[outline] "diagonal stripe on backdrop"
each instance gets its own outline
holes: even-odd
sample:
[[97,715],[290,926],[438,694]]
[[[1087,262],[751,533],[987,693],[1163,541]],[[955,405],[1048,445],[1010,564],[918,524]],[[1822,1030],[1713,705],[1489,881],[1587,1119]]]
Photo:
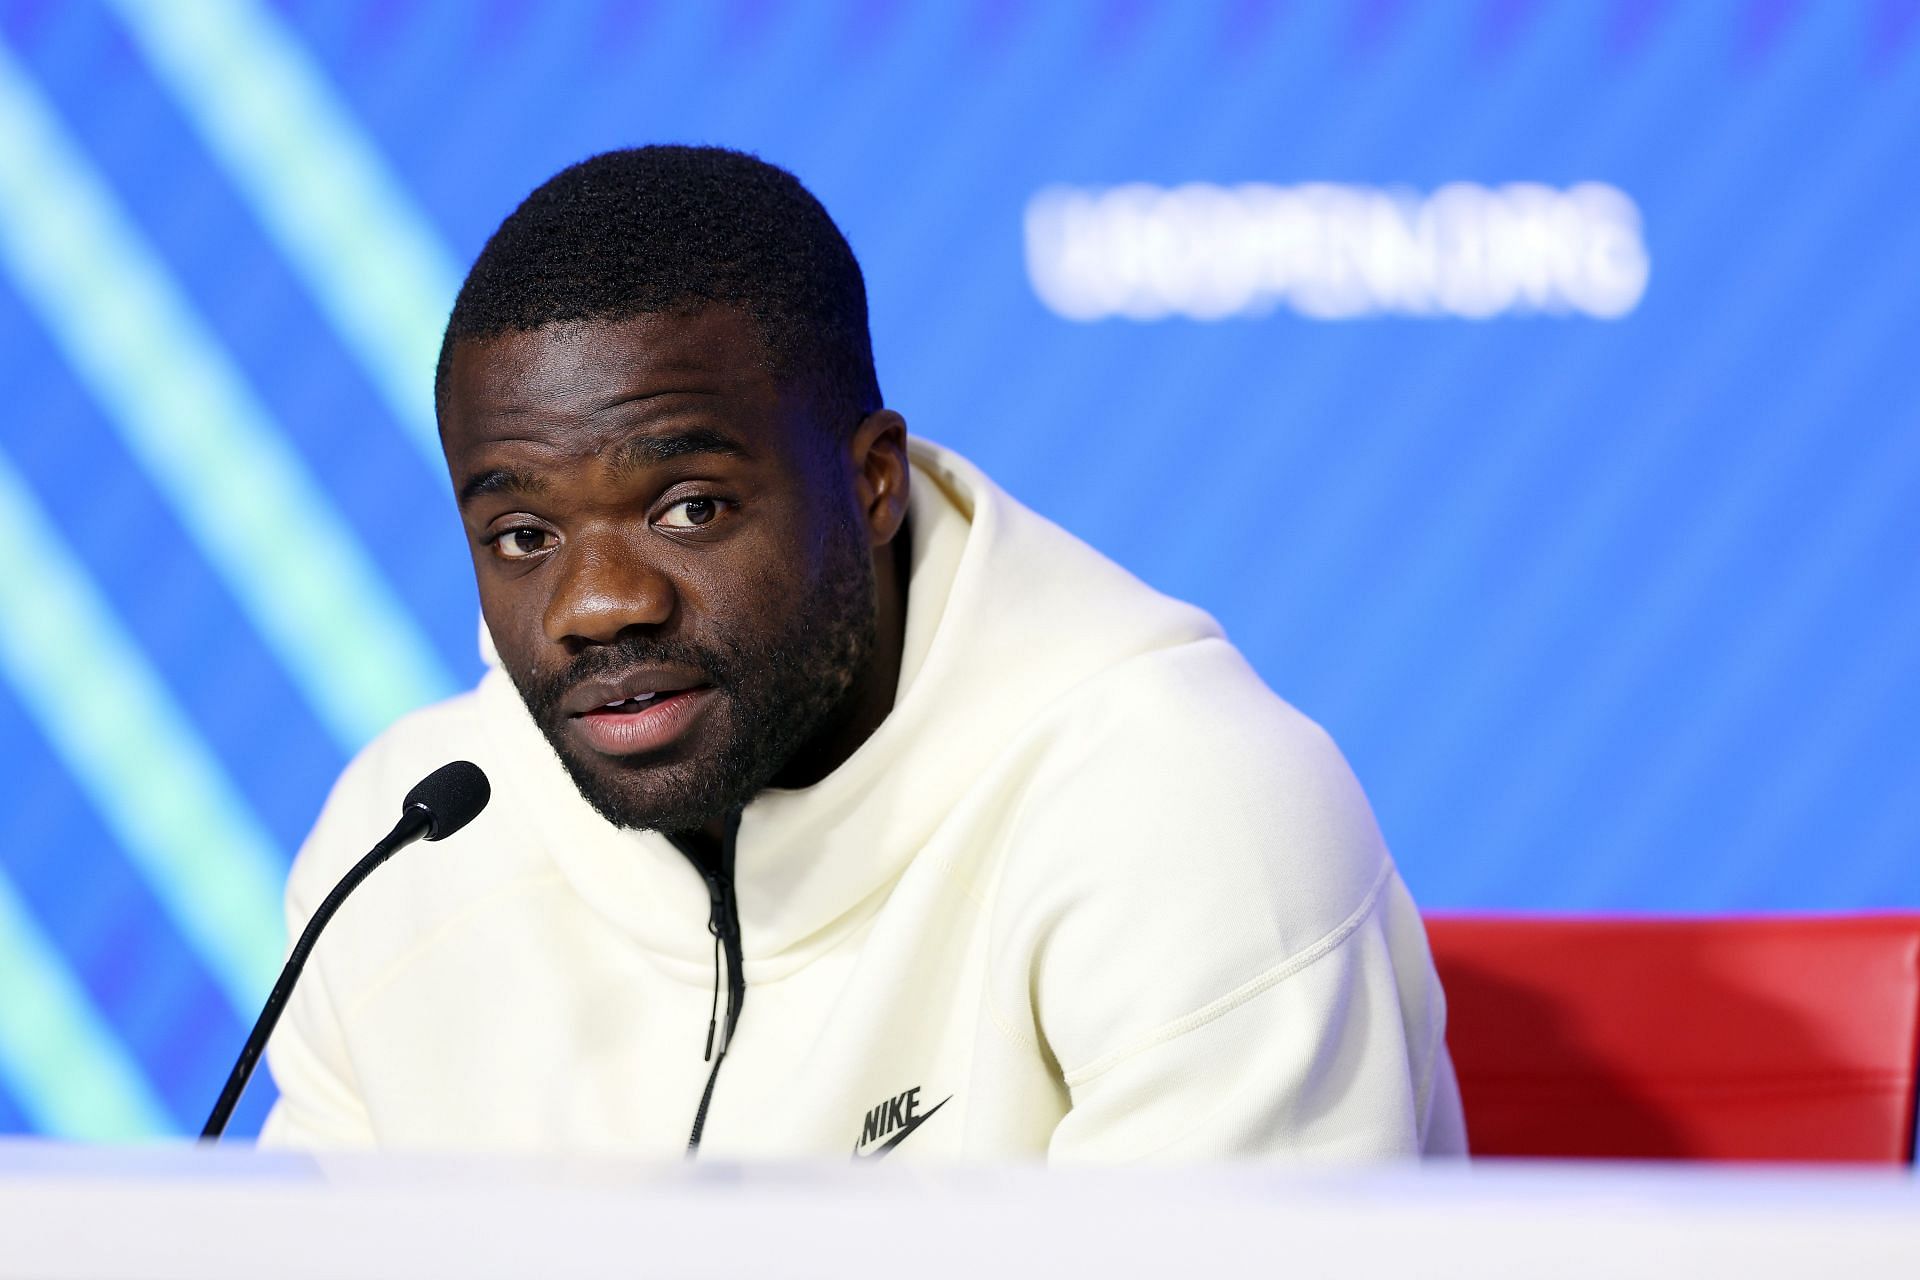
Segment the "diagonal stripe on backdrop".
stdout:
[[434,475],[443,467],[433,410],[431,380],[440,334],[460,280],[437,235],[328,85],[325,76],[274,14],[245,0],[116,0],[115,6],[135,41],[371,379]]
[[[275,971],[281,954],[280,887],[286,861],[112,611],[5,455],[0,452],[0,507],[19,528],[32,530],[33,554],[17,557],[0,579],[0,669],[51,745],[244,1023],[249,1022]],[[13,1005],[0,987],[0,1012],[12,1017]]]
[[110,421],[338,743],[353,752],[404,712],[452,691],[453,681],[322,490],[312,481],[232,362],[60,126],[5,47],[0,48],[0,263],[105,410]]
[[164,1107],[114,1032],[100,1020],[87,995],[4,876],[0,872],[0,1071],[16,1101],[38,1133],[78,1140],[121,1141],[162,1136],[174,1130]]

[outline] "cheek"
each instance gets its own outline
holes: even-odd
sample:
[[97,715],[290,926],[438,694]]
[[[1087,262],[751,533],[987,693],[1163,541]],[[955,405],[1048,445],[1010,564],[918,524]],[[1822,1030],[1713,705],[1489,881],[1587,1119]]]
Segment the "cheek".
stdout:
[[661,565],[671,579],[683,614],[690,620],[710,620],[723,627],[755,629],[759,619],[785,614],[806,592],[824,562],[818,532],[797,512],[773,510],[769,504],[739,535],[713,544],[687,548]]
[[482,618],[491,644],[502,665],[515,675],[527,673],[535,663],[540,647],[539,607],[531,598],[531,593],[481,578],[479,592]]
[[814,594],[814,586],[832,562],[830,543],[825,540],[817,526],[783,529],[779,538],[771,538],[750,557],[743,557],[727,580],[715,584],[715,591],[724,598],[727,607],[756,621],[764,631],[785,618]]
[[791,589],[787,574],[761,558],[744,555],[727,555],[696,566],[677,580],[679,622],[685,638],[711,643],[751,635],[765,629],[768,620],[786,614]]

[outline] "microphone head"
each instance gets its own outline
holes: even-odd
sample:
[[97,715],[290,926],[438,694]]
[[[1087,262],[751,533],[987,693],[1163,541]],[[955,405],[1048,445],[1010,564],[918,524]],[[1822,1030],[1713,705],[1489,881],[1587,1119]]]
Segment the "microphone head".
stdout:
[[420,782],[408,793],[403,802],[403,811],[419,808],[427,814],[429,826],[424,838],[430,841],[443,839],[462,828],[481,812],[490,800],[490,783],[482,770],[470,761],[461,760],[449,763],[437,769]]

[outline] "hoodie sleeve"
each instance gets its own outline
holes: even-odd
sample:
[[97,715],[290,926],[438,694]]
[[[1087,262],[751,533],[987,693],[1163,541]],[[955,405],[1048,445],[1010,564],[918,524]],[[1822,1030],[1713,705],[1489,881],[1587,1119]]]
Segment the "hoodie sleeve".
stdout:
[[1049,1158],[1059,1161],[1190,1161],[1258,1157],[1360,1160],[1464,1152],[1456,1087],[1440,1035],[1439,989],[1418,959],[1425,941],[1393,936],[1410,916],[1405,890],[1389,868],[1375,893],[1330,935],[1183,1015],[1125,1040],[1105,1055],[1062,1069],[1072,1106],[1050,1140]]
[[1029,787],[1016,838],[1022,852],[1007,900],[1027,904],[1005,925],[995,986],[1004,1020],[1028,1027],[1056,1065],[1069,1105],[1047,1148],[1052,1161],[1197,1161],[1227,1158],[1377,1159],[1463,1151],[1459,1102],[1444,1044],[1444,1004],[1420,920],[1347,764],[1323,731],[1270,694],[1225,642],[1209,641],[1127,663],[1079,690]]

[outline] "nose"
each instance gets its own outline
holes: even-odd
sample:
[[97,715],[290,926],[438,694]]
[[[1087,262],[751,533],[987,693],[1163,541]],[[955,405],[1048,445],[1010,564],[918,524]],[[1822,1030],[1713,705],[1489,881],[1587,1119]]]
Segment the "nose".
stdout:
[[678,600],[672,580],[620,536],[576,536],[558,568],[562,570],[543,617],[546,637],[574,652],[590,644],[607,643],[632,626],[660,626],[672,617]]

